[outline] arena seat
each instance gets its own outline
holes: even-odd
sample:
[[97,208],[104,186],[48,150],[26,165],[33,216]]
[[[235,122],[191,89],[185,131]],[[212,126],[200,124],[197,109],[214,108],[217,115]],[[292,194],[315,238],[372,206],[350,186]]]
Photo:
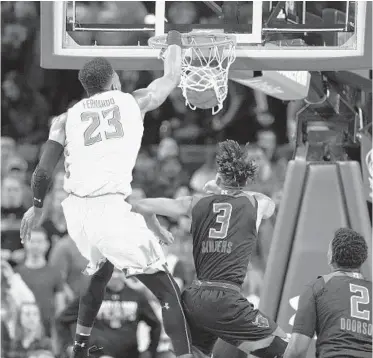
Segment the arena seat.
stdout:
[[[329,243],[336,229],[343,227],[349,227],[363,234],[367,241],[370,253],[369,259],[363,268],[363,274],[371,280],[371,229],[366,200],[362,183],[360,165],[356,162],[339,162],[333,163],[307,162],[303,160],[297,159],[289,163],[284,189],[284,194],[275,227],[273,239],[267,265],[263,289],[261,294],[260,309],[276,320],[286,332],[291,332],[291,324],[297,308],[297,298],[304,290],[304,286],[318,276],[329,272],[326,255]],[[311,349],[308,355],[312,357]]]

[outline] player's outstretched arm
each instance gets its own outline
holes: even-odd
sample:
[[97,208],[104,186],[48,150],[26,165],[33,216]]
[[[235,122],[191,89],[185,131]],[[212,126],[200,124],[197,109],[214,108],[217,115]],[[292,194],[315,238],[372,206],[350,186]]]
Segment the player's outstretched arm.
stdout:
[[160,198],[153,198],[143,199],[136,202],[132,204],[135,211],[144,215],[154,214],[159,215],[175,218],[177,219],[181,216],[190,216],[191,210],[193,203],[193,196],[188,196],[176,199]]
[[169,45],[165,53],[164,66],[164,76],[155,80],[146,88],[137,90],[132,94],[138,103],[143,116],[147,112],[151,111],[159,107],[167,98],[172,91],[178,86],[180,82],[182,58],[181,39],[181,35],[176,31],[171,31],[168,35],[168,41]]
[[66,113],[65,113],[53,119],[49,134],[49,138],[45,144],[44,149],[39,162],[32,176],[32,180],[31,185],[33,193],[33,206],[25,214],[21,223],[21,230],[20,234],[22,241],[29,238],[32,230],[41,218],[43,204],[48,188],[50,184],[53,172],[63,152],[66,137],[65,130],[65,125],[67,117]]

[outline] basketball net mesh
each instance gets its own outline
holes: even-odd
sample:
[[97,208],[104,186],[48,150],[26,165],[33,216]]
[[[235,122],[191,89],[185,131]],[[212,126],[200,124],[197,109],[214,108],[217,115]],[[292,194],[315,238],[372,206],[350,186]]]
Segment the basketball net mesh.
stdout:
[[228,72],[231,65],[235,60],[236,57],[234,41],[221,44],[217,43],[211,37],[211,46],[198,47],[198,42],[194,36],[190,40],[190,44],[197,45],[197,47],[191,47],[186,49],[182,60],[182,65],[181,80],[179,86],[182,90],[183,97],[185,98],[185,104],[193,110],[197,108],[189,102],[187,95],[187,90],[191,90],[199,92],[203,92],[210,89],[214,90],[218,104],[212,108],[212,113],[216,115],[223,107],[223,101],[226,99],[228,91]]

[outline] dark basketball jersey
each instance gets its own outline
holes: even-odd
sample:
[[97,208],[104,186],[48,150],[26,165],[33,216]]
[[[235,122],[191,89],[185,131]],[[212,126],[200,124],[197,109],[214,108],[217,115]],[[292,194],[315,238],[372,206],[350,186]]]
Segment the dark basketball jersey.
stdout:
[[311,337],[316,333],[317,337],[316,348],[316,356],[324,358],[345,357],[354,357],[359,358],[372,357],[372,326],[371,305],[372,283],[366,280],[358,273],[337,271],[318,278],[315,282],[308,286],[308,290],[300,298],[298,310],[295,320],[293,331]]
[[251,202],[246,194],[242,193],[236,196],[224,195],[215,195],[207,196],[199,200],[192,210],[192,219],[193,253],[197,277],[199,280],[218,281],[223,281],[233,283],[240,285],[243,283],[252,252],[256,244],[257,232],[256,227],[257,209]]

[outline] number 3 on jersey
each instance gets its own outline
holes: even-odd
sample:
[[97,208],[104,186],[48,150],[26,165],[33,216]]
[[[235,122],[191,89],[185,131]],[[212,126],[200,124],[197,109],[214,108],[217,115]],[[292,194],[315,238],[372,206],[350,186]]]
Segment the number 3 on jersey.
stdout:
[[370,311],[368,310],[361,310],[359,306],[361,304],[362,304],[366,305],[370,303],[369,290],[365,287],[363,286],[350,283],[350,292],[354,293],[358,293],[358,295],[352,295],[350,299],[351,308],[351,312],[350,314],[352,318],[354,318],[362,320],[370,320]]
[[[102,137],[101,132],[94,136],[94,132],[99,128],[100,124],[100,116],[98,112],[83,112],[81,115],[81,121],[91,121],[90,125],[87,128],[84,133],[84,142],[85,146],[89,146],[102,141]],[[124,134],[122,125],[120,121],[120,113],[118,105],[113,107],[102,111],[102,117],[108,122],[109,126],[113,127],[114,131],[109,132],[105,131],[105,139],[121,138]]]
[[218,214],[216,218],[216,223],[220,224],[220,229],[218,230],[214,228],[210,228],[209,231],[209,238],[214,239],[224,239],[227,237],[229,226],[232,210],[232,205],[229,203],[214,203],[213,206],[213,212],[214,214]]

